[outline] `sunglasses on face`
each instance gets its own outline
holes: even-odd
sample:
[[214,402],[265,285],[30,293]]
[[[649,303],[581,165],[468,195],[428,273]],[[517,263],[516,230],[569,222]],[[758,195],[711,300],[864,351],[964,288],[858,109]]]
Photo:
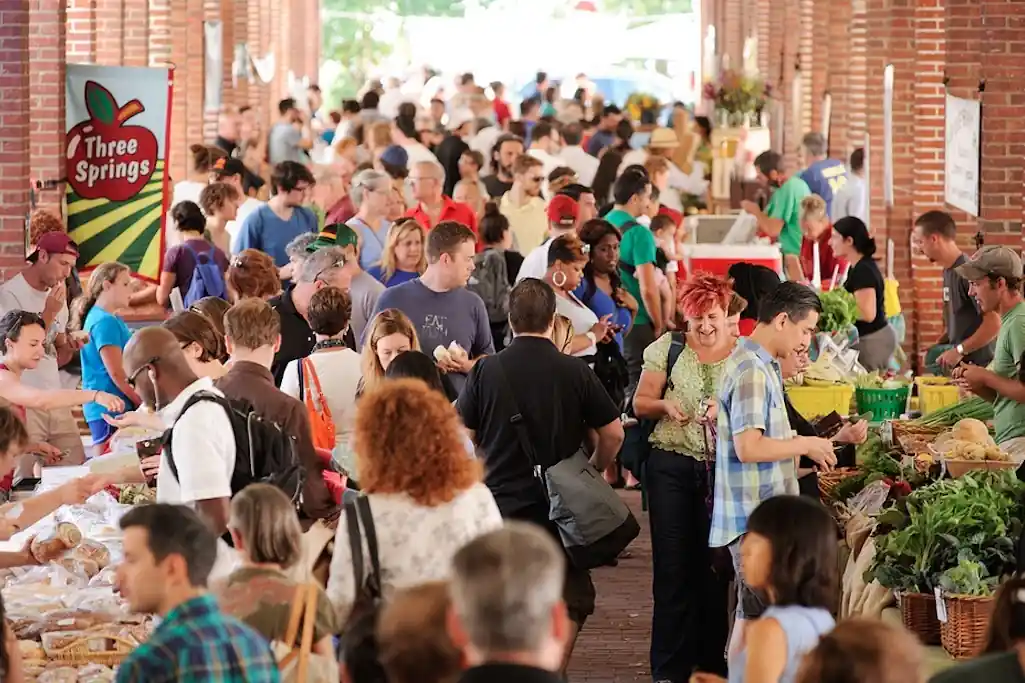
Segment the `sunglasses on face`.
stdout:
[[127,379],[128,384],[134,389],[138,378],[143,372],[155,366],[160,361],[160,357],[153,357],[147,361],[132,373]]

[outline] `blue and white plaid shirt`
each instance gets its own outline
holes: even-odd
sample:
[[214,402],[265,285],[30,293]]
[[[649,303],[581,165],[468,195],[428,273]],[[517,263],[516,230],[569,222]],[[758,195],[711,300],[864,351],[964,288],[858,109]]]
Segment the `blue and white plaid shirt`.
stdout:
[[733,436],[752,429],[761,430],[767,438],[782,440],[794,438],[786,409],[780,365],[763,347],[748,338],[740,338],[735,349],[724,365],[720,384],[716,447],[714,500],[709,541],[711,547],[725,547],[745,533],[748,517],[762,501],[777,495],[798,493],[795,460],[791,459],[773,462],[744,463],[739,460]]

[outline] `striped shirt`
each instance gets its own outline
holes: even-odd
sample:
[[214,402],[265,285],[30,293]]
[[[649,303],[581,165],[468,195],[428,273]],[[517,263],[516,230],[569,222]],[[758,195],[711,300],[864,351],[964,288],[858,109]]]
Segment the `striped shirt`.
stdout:
[[764,348],[749,338],[740,338],[735,349],[725,363],[720,384],[713,511],[709,542],[712,547],[725,547],[745,533],[748,517],[763,500],[778,495],[799,493],[794,458],[772,462],[740,462],[733,436],[752,429],[762,431],[767,438],[782,440],[794,438],[787,413],[780,365]]
[[116,683],[215,683],[280,683],[280,675],[277,663],[265,638],[238,620],[221,613],[214,598],[208,594],[183,602],[169,612],[148,641],[140,645],[118,669]]

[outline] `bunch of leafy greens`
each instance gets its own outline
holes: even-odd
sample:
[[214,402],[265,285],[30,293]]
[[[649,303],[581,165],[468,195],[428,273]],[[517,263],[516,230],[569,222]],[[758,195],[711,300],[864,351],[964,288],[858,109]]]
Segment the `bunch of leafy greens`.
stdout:
[[979,562],[967,559],[960,559],[958,565],[943,572],[939,577],[939,584],[944,593],[956,595],[979,596],[987,596],[992,594],[999,583],[1001,577],[988,575],[986,567]]
[[[942,480],[917,490],[877,517],[876,556],[865,575],[866,583],[876,579],[886,588],[908,592],[931,592],[948,570],[961,569],[948,575],[946,581],[951,590],[982,590],[979,583],[990,577],[1001,577],[1015,569],[1017,544],[1025,514],[1025,485],[1017,480],[1014,472],[1004,470],[971,473],[961,478]],[[972,569],[971,563],[977,563],[980,568]]]
[[890,456],[878,433],[873,430],[869,434],[865,442],[856,447],[856,461],[858,465],[858,473],[846,478],[837,484],[832,493],[832,499],[843,503],[858,493],[868,485],[885,478],[896,478],[901,476],[902,472],[900,464],[897,460]]
[[819,320],[819,329],[824,332],[831,333],[845,332],[856,323],[858,311],[856,301],[853,295],[840,286],[819,294],[823,310]]

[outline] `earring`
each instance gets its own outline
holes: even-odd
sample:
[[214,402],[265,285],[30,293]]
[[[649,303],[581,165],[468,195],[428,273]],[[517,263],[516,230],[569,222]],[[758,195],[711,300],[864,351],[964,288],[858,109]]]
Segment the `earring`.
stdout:
[[[565,284],[567,280],[567,277],[564,272],[560,270],[561,271],[555,271],[552,276],[552,281],[555,286],[561,289]],[[561,275],[561,281],[558,279]]]

